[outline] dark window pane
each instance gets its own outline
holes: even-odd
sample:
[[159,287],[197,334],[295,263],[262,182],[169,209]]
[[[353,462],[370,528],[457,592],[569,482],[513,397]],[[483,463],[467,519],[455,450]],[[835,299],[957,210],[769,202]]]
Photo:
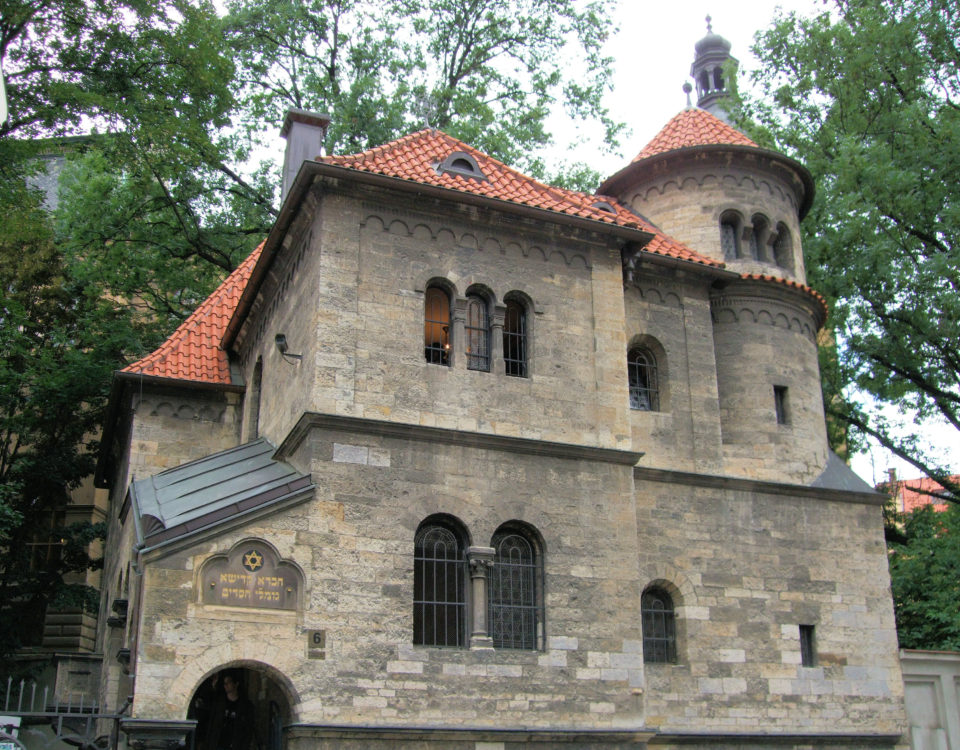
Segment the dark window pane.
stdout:
[[504,359],[506,376],[527,377],[527,346],[526,313],[522,305],[514,301],[507,302],[503,334]]
[[495,648],[537,649],[538,600],[536,584],[540,574],[533,545],[521,535],[509,532],[494,536],[495,559],[489,581],[489,610],[490,632]]
[[490,371],[490,353],[489,342],[490,336],[488,311],[486,302],[482,298],[475,296],[469,296],[467,303],[467,314],[465,330],[466,340],[467,368],[473,370]]
[[659,394],[657,382],[657,369],[656,362],[653,356],[648,350],[636,348],[631,350],[628,354],[628,372],[630,407],[638,410],[659,411]]
[[651,589],[643,593],[641,601],[644,661],[650,663],[676,663],[676,649],[675,620],[672,600],[667,593],[659,589]]

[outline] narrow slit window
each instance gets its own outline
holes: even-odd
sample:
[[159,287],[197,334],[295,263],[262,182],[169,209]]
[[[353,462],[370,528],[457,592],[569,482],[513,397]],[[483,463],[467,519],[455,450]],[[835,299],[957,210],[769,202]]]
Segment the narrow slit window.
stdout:
[[801,656],[801,665],[805,667],[816,667],[816,652],[815,629],[815,625],[806,625],[800,624],[799,629]]
[[789,424],[790,420],[788,394],[788,388],[785,386],[774,386],[774,400],[776,419],[777,423],[784,425]]

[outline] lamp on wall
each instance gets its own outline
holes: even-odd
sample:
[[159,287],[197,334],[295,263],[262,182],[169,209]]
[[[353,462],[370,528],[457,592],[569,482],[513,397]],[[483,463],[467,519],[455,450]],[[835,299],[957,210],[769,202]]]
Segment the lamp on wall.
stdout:
[[277,333],[275,336],[275,343],[278,350],[282,357],[286,359],[294,359],[298,360],[302,359],[302,354],[294,354],[288,352],[288,346],[285,334],[281,333]]

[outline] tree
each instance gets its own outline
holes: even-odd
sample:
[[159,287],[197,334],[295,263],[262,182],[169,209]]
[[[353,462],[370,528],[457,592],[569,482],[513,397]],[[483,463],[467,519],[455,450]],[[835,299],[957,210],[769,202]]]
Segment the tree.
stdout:
[[277,0],[231,0],[226,24],[239,68],[241,109],[250,139],[277,132],[289,107],[329,112],[334,116],[326,146],[337,153],[361,151],[426,126],[439,128],[511,164],[542,176],[545,166],[536,152],[553,140],[543,123],[557,102],[578,122],[599,123],[611,149],[624,126],[610,120],[601,98],[610,87],[611,60],[602,55],[602,46],[613,26],[598,2],[575,0],[389,0],[375,4],[358,0],[312,0],[300,4]]
[[795,156],[811,170],[819,191],[802,229],[809,283],[828,298],[837,347],[824,350],[825,400],[829,417],[846,427],[845,435],[854,445],[870,437],[946,487],[943,498],[960,502],[960,486],[950,480],[949,468],[915,423],[935,418],[960,431],[960,192],[956,178],[960,161],[960,6],[947,0],[831,0],[830,7],[811,19],[784,14],[758,36],[754,50],[762,64],[754,76],[762,95],[741,108],[742,124],[761,142]]
[[931,504],[897,517],[900,541],[889,544],[890,553],[889,560],[898,636],[901,648],[945,650],[960,650],[960,515],[960,506],[952,505],[944,512],[936,512]]

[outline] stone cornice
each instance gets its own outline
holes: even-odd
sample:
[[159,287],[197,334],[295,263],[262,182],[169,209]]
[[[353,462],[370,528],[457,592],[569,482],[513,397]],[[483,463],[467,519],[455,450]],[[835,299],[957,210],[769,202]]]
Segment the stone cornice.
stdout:
[[[724,315],[732,316],[732,322],[738,322],[745,311],[752,313],[752,322],[759,323],[767,322],[772,325],[790,328],[797,328],[813,339],[826,320],[827,312],[823,302],[812,290],[766,278],[740,279],[726,283],[717,283],[711,293],[711,313],[715,323],[722,323]],[[761,316],[760,312],[766,312],[769,317]]]
[[833,489],[718,475],[713,475],[640,467],[634,467],[634,479],[653,482],[734,491],[779,495],[831,502],[840,502],[881,506],[887,501],[887,497],[880,493]]
[[513,729],[470,727],[419,726],[376,726],[315,724],[292,724],[285,729],[290,738],[324,738],[382,740],[468,742],[555,743],[559,744],[574,743],[643,743],[655,736],[656,732],[640,728],[631,730],[559,728],[553,729]]
[[500,435],[355,417],[305,412],[281,444],[274,456],[278,460],[284,460],[293,454],[310,432],[315,429],[337,430],[383,437],[407,439],[421,442],[438,443],[489,450],[560,458],[570,460],[583,460],[634,466],[644,453],[623,450]]

